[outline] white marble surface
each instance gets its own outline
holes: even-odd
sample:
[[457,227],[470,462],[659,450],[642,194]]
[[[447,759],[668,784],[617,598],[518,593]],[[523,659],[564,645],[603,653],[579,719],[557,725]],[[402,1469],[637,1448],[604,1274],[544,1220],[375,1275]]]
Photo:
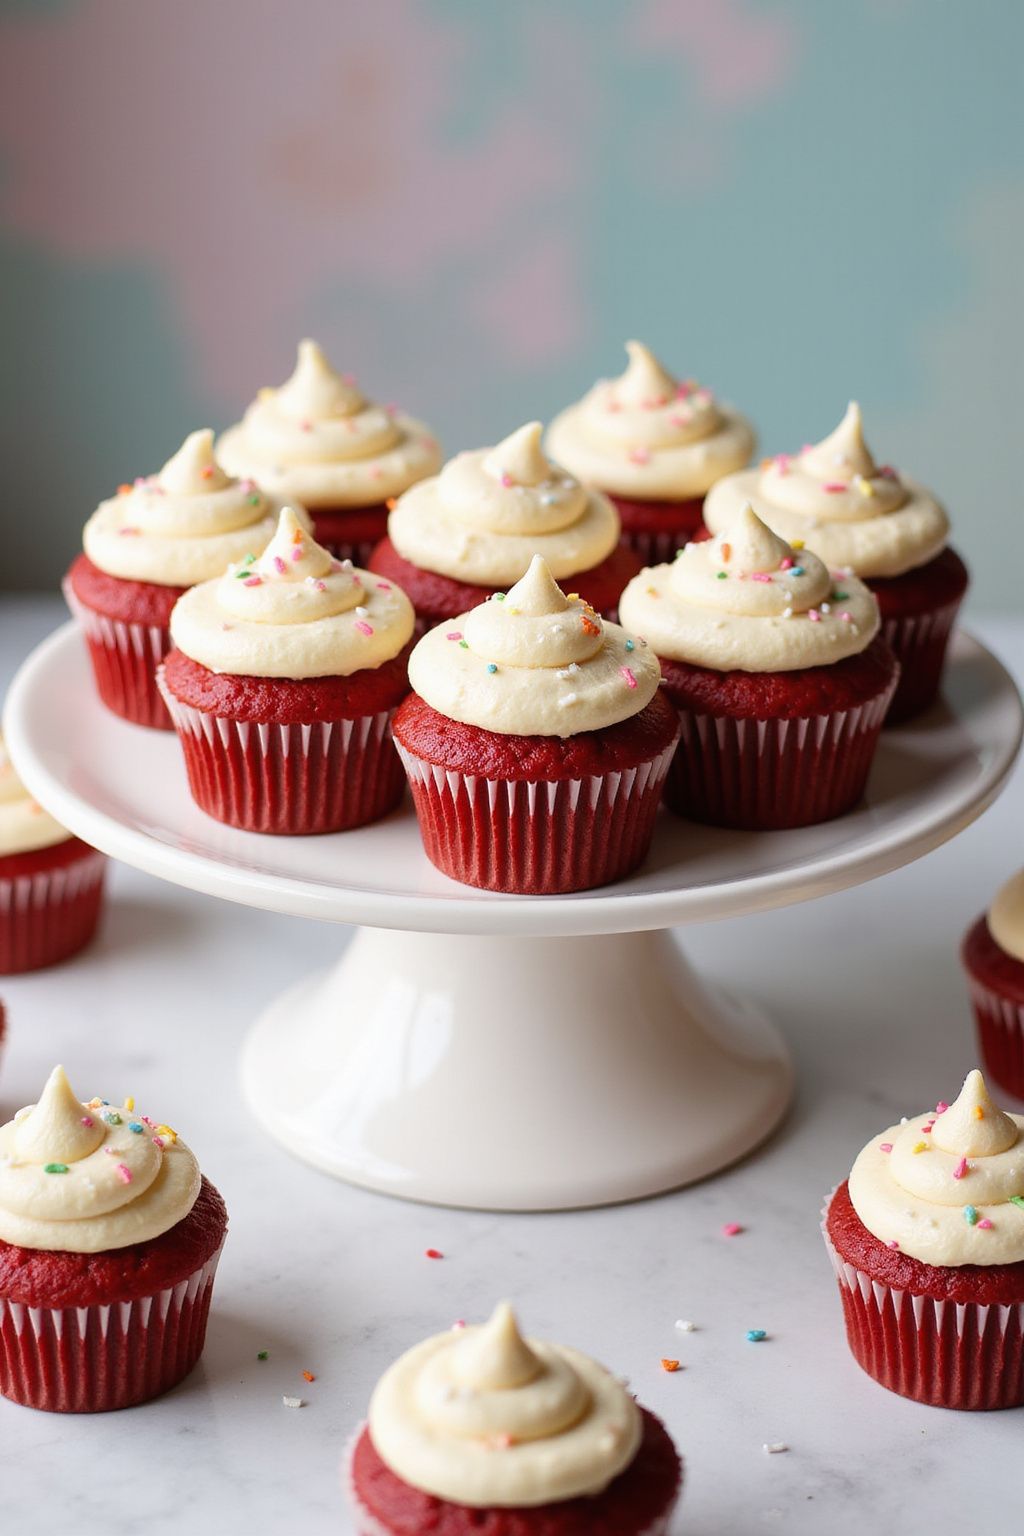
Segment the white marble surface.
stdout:
[[[182,1128],[227,1199],[232,1219],[204,1361],[191,1379],[162,1401],[114,1416],[57,1419],[0,1403],[0,1472],[5,1528],[33,1533],[79,1522],[87,1512],[158,1535],[350,1532],[338,1485],[338,1457],[379,1372],[400,1349],[459,1317],[477,1318],[502,1294],[517,1299],[529,1329],[583,1347],[629,1377],[640,1397],[665,1418],[687,1460],[687,1488],[677,1525],[681,1536],[830,1535],[916,1536],[1020,1515],[1022,1411],[977,1417],[924,1409],[885,1393],[857,1370],[845,1348],[837,1294],[817,1228],[819,1201],[866,1139],[896,1116],[950,1097],[975,1055],[956,947],[962,930],[1024,854],[1024,772],[1019,770],[1001,803],[951,845],[887,879],[808,906],[693,930],[686,942],[699,965],[758,995],[783,1026],[796,1056],[800,1093],[791,1118],[767,1149],[730,1173],[690,1190],[630,1207],[563,1216],[490,1216],[414,1207],[343,1187],[294,1163],[254,1129],[237,1097],[239,1041],[263,1002],[296,975],[333,957],[346,931],[217,903],[117,867],[103,936],[90,954],[54,972],[0,981],[12,1028],[0,1075],[0,1119],[34,1096],[52,1062],[63,1059],[83,1095],[134,1093],[142,1107]],[[0,684],[62,613],[56,601],[0,599]],[[1024,622],[987,620],[974,627],[1024,679]],[[660,1357],[679,1356],[685,1369],[667,1376]],[[768,1342],[748,1344],[747,1328],[766,1327]],[[787,1442],[787,1454],[765,1456],[763,1442]],[[281,1406],[286,1392],[307,1400],[298,1412]],[[730,1240],[719,1229],[734,1219],[747,1229]],[[692,1318],[699,1330],[683,1336],[672,1323]]]

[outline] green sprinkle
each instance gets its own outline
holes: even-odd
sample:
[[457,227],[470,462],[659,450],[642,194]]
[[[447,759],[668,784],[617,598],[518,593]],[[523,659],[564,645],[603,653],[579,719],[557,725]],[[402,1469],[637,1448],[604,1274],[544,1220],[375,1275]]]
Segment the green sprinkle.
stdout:
[[489,663],[487,666],[487,671],[491,674],[495,674],[498,669],[495,663]]
[[747,1330],[746,1335],[747,1342],[759,1342],[764,1341],[767,1337],[766,1330],[759,1328]]
[[254,493],[247,498],[250,505],[255,506],[260,506],[262,502],[262,498],[258,494]]
[[468,644],[464,639],[459,641],[459,648],[469,649]]
[[493,593],[494,600],[499,601],[504,601],[507,594],[503,593]]
[[65,1174],[69,1172],[68,1164],[54,1162],[45,1165],[44,1172],[48,1174]]
[[635,648],[635,644],[633,640],[627,639],[624,647],[627,652],[632,652]]
[[978,1222],[979,1218],[979,1214],[976,1208],[972,1205],[966,1205],[963,1210],[963,1216],[968,1225],[975,1226]]
[[1018,1195],[1010,1196],[1010,1202],[1024,1211],[1024,1196]]
[[122,1117],[115,1111],[111,1111],[101,1117],[109,1126],[116,1126],[122,1124]]
[[243,566],[234,573],[235,579],[239,579],[248,578],[250,574],[250,570],[247,566]]
[[257,1355],[257,1359],[260,1361],[266,1361],[269,1357],[269,1352],[266,1350],[260,1350]]
[[842,601],[848,599],[849,595],[847,592],[837,590],[832,593],[832,600]]
[[727,573],[723,571],[718,573],[717,574],[717,579],[722,580],[727,579]]

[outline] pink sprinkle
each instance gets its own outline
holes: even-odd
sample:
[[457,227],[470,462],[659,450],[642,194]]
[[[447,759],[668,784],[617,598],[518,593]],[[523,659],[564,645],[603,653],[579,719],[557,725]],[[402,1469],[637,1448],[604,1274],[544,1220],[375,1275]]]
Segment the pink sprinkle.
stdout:
[[895,1250],[899,1250],[899,1243],[895,1240],[890,1240],[887,1245],[889,1249]]
[[781,475],[785,475],[790,472],[791,456],[784,453],[775,455],[774,462],[777,472]]
[[446,633],[446,639],[451,642],[457,642],[463,639],[462,632],[454,631]]
[[120,529],[119,532],[121,536],[135,536],[139,535],[141,531],[138,527],[132,526],[125,526]]
[[399,406],[393,402],[385,405],[384,409],[389,416],[395,416],[399,411]]
[[242,491],[248,493],[255,490],[255,481],[248,477],[246,477],[240,480],[240,487]]
[[467,1325],[464,1319],[457,1319],[452,1326],[452,1331],[461,1331],[465,1329]]
[[804,443],[801,448],[800,453],[805,454],[812,451],[814,445],[808,443]]
[[884,1153],[891,1153],[893,1149],[893,1144],[888,1142],[880,1144],[880,1150]]
[[92,1128],[94,1124],[94,1120],[89,1116],[87,1115],[82,1117],[80,1123],[87,1128]]
[[962,1179],[969,1171],[969,1165],[966,1157],[962,1157],[953,1172],[953,1177],[958,1180]]
[[637,682],[635,676],[629,667],[622,666],[619,670],[626,682],[628,687],[632,690],[637,689]]
[[327,591],[326,583],[321,579],[317,578],[314,582],[315,589],[319,591]]
[[890,480],[894,480],[898,478],[898,472],[892,465],[884,465],[879,468],[877,472],[880,477]]
[[780,562],[779,569],[785,571],[793,568],[795,563],[792,557],[786,556]]
[[305,419],[300,422],[300,429],[304,432],[312,432],[312,423],[307,419]]
[[622,407],[620,403],[613,398],[609,398],[606,404],[606,409],[611,413],[617,413],[621,411]]
[[684,380],[678,384],[676,393],[678,398],[686,398],[693,390],[694,384],[694,380]]
[[342,375],[343,382],[350,387],[355,387],[356,383],[356,377],[354,373],[349,372]]
[[631,461],[638,464],[645,464],[649,462],[650,458],[650,451],[642,446],[631,449],[628,456]]
[[743,1226],[736,1222],[731,1222],[724,1225],[722,1229],[723,1235],[730,1237],[742,1234],[744,1230]]
[[922,1133],[929,1133],[933,1131],[934,1127],[934,1120],[922,1126]]
[[246,587],[254,587],[262,584],[262,578],[257,575],[253,575],[245,580],[242,584]]
[[121,1181],[127,1185],[131,1183],[133,1178],[131,1170],[124,1164],[121,1163],[117,1165],[116,1171]]
[[286,565],[281,556],[275,556],[273,562],[276,570],[282,574],[286,571]]
[[808,611],[808,617],[811,622],[821,622],[821,614],[817,609],[813,608]]
[[142,476],[137,476],[134,480],[134,486],[138,488],[147,486],[147,478]]
[[164,1145],[164,1139],[158,1135],[151,1138],[152,1144],[163,1150]]
[[676,427],[684,427],[692,422],[692,412],[683,413],[679,412],[669,418],[670,424]]
[[849,611],[844,610],[840,612],[840,618],[843,622],[850,623],[852,622],[852,616]]
[[948,1103],[944,1101],[940,1101],[936,1106],[935,1112],[937,1115],[945,1113],[949,1107]]
[[380,465],[372,465],[369,472],[371,478],[378,480],[383,477],[383,471]]
[[847,491],[848,487],[847,482],[826,482],[823,486],[823,490],[828,493],[843,493]]
[[303,550],[300,544],[293,547],[291,554],[291,558],[293,562],[299,562],[303,557]]
[[994,1224],[989,1218],[982,1218],[977,1224],[980,1230],[991,1230]]
[[506,471],[503,471],[500,478],[501,480],[501,484],[505,487],[511,487],[514,483],[513,479],[510,473]]
[[765,572],[755,572],[750,574],[750,580],[761,583],[771,583],[772,579],[771,573]]
[[366,636],[372,636],[374,632],[372,626],[362,620],[357,620],[354,624],[354,628]]
[[695,397],[702,403],[707,403],[711,401],[713,397],[712,392],[707,386],[697,389]]
[[393,589],[390,583],[385,581],[376,581],[377,589],[383,591],[389,591]]

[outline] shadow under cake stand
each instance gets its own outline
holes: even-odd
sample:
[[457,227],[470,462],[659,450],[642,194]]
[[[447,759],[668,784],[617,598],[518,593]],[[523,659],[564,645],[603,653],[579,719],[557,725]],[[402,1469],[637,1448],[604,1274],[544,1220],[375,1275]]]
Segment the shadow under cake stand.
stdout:
[[534,898],[489,894],[450,882],[426,861],[410,804],[368,829],[314,838],[272,837],[234,831],[206,817],[191,801],[175,735],[129,726],[99,704],[81,637],[69,623],[44,642],[23,665],[8,696],[3,730],[16,767],[32,794],[70,830],[115,858],[185,887],[273,911],[360,927],[328,972],[303,978],[267,1008],[249,1034],[241,1065],[245,1097],[259,1122],[293,1154],[339,1178],[406,1198],[466,1207],[519,1210],[569,1208],[637,1198],[697,1180],[737,1160],[771,1133],[790,1103],[793,1070],[779,1033],[758,1010],[697,978],[668,929],[813,899],[889,872],[956,836],[994,800],[1007,778],[1022,740],[1021,700],[1002,664],[966,632],[954,636],[944,701],[918,722],[884,733],[866,800],[839,821],[791,832],[748,834],[696,826],[661,811],[651,855],[638,873],[612,886],[571,896]]

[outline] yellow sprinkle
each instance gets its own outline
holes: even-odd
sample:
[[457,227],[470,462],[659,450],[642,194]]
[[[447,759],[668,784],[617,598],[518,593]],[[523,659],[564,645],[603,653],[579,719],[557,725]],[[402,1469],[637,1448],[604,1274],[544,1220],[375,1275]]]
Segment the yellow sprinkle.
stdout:
[[918,1143],[913,1147],[913,1151],[915,1154],[924,1152],[928,1150],[928,1144],[922,1141]]
[[507,611],[513,615],[517,615],[521,612],[517,607],[510,607]]
[[133,1096],[129,1096],[124,1099],[123,1108],[130,1112],[135,1110],[135,1100]]
[[973,1113],[975,1120],[982,1120],[984,1117],[984,1111],[982,1106],[978,1105],[974,1107]]
[[860,477],[857,482],[857,487],[860,494],[866,497],[874,497],[876,491],[870,481],[863,477]]
[[805,541],[801,539],[795,539],[791,541],[791,548],[794,550],[802,550],[805,546]]
[[567,594],[566,593],[567,601],[571,602],[575,602],[579,601],[579,594],[575,592]]
[[275,393],[274,387],[266,386],[258,389],[258,399],[263,400],[267,400],[273,397]]
[[169,1142],[173,1145],[177,1139],[177,1133],[172,1128],[165,1124],[161,1124],[157,1126],[157,1134]]

